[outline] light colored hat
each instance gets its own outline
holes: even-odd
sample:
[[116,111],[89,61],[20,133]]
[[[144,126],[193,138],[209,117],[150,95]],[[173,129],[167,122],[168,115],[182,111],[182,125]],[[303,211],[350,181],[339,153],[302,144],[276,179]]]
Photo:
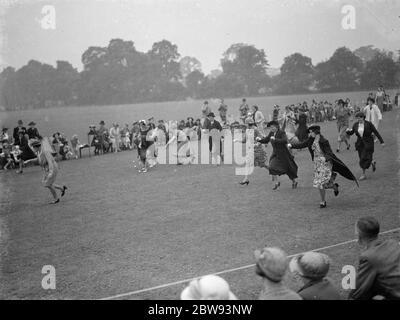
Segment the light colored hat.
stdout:
[[329,270],[330,264],[330,260],[328,256],[324,254],[316,252],[309,252],[302,254],[295,257],[290,261],[289,267],[291,272],[297,272],[301,276],[307,278],[316,280],[324,278],[327,274]]
[[286,253],[282,250],[278,248],[265,248],[261,250],[256,250],[254,253],[257,265],[263,272],[267,278],[271,280],[276,282],[280,282],[284,277],[288,267],[288,261]]
[[189,286],[184,289],[181,294],[181,300],[237,300],[237,298],[230,290],[229,284],[222,278],[218,276],[214,275],[208,275],[198,279],[194,280],[190,282]]

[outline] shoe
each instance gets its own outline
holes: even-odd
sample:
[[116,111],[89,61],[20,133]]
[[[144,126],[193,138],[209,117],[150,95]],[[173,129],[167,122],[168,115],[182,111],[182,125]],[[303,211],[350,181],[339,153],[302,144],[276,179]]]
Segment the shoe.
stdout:
[[17,170],[16,173],[18,174],[22,174],[24,172],[21,170]]
[[56,204],[60,202],[60,199],[56,199],[58,200],[55,200],[51,202],[48,203],[50,204]]
[[273,189],[274,191],[278,189],[279,189],[280,185],[280,182],[276,183]]
[[350,150],[350,145],[348,145],[347,148],[347,150]]
[[340,153],[340,150],[338,149],[335,150],[337,151],[335,152]]
[[359,182],[360,181],[366,180],[366,176],[364,175],[363,175],[359,178]]
[[63,197],[64,196],[67,189],[68,189],[64,184],[63,189],[61,193],[61,197]]
[[337,196],[339,195],[339,186],[336,182],[334,185],[334,195]]
[[296,181],[292,183],[292,189],[296,189],[298,185],[298,182]]
[[240,185],[249,185],[249,180],[247,180],[245,181],[239,182]]
[[327,206],[326,200],[325,202],[321,202],[320,205],[321,210],[322,208],[326,208]]
[[376,161],[373,161],[372,164],[372,171],[375,172],[376,170]]

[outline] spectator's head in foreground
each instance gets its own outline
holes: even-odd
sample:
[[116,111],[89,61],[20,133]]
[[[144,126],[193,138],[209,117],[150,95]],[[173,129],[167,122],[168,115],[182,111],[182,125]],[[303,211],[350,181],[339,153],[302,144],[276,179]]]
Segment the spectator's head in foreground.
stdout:
[[181,296],[181,300],[237,300],[236,296],[230,291],[229,284],[222,278],[218,276],[214,275],[208,275],[198,279],[191,281],[189,285],[182,291]]
[[368,216],[367,217],[363,217],[359,219],[356,223],[355,232],[358,239],[359,244],[364,245],[365,245],[377,239],[380,231],[380,227],[379,223],[374,217]]
[[256,273],[263,278],[268,280],[274,282],[278,283],[282,281],[285,275],[288,268],[288,261],[286,253],[282,250],[278,248],[265,248],[261,250],[256,250],[254,254],[256,261]]
[[324,254],[316,252],[306,252],[295,257],[291,260],[289,265],[290,271],[296,275],[300,276],[304,283],[307,283],[311,281],[319,281],[323,279],[328,273],[330,265],[330,260],[328,256]]

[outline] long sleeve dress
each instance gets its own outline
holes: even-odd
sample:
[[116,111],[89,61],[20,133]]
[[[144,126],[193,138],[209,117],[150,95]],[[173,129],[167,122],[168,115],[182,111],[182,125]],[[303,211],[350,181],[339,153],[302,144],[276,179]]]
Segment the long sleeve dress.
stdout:
[[[294,158],[287,147],[288,140],[286,135],[284,131],[279,130],[275,133],[271,132],[268,136],[258,142],[264,144],[268,144],[270,141],[273,148],[273,151],[269,161],[269,166],[268,166],[270,174],[279,176],[286,174],[292,180],[297,178],[298,167],[294,160]],[[273,135],[275,139],[270,140]]]

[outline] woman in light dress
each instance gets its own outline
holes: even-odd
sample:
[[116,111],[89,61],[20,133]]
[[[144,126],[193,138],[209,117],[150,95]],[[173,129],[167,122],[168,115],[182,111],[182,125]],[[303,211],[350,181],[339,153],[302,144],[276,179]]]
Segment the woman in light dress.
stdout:
[[52,157],[53,150],[47,137],[41,140],[32,142],[31,146],[34,151],[37,155],[38,161],[44,172],[43,181],[43,186],[49,189],[54,199],[50,204],[55,204],[60,202],[60,199],[58,195],[56,190],[61,191],[61,198],[65,195],[67,189],[66,185],[62,186],[55,184],[59,169],[57,164],[53,156]]

